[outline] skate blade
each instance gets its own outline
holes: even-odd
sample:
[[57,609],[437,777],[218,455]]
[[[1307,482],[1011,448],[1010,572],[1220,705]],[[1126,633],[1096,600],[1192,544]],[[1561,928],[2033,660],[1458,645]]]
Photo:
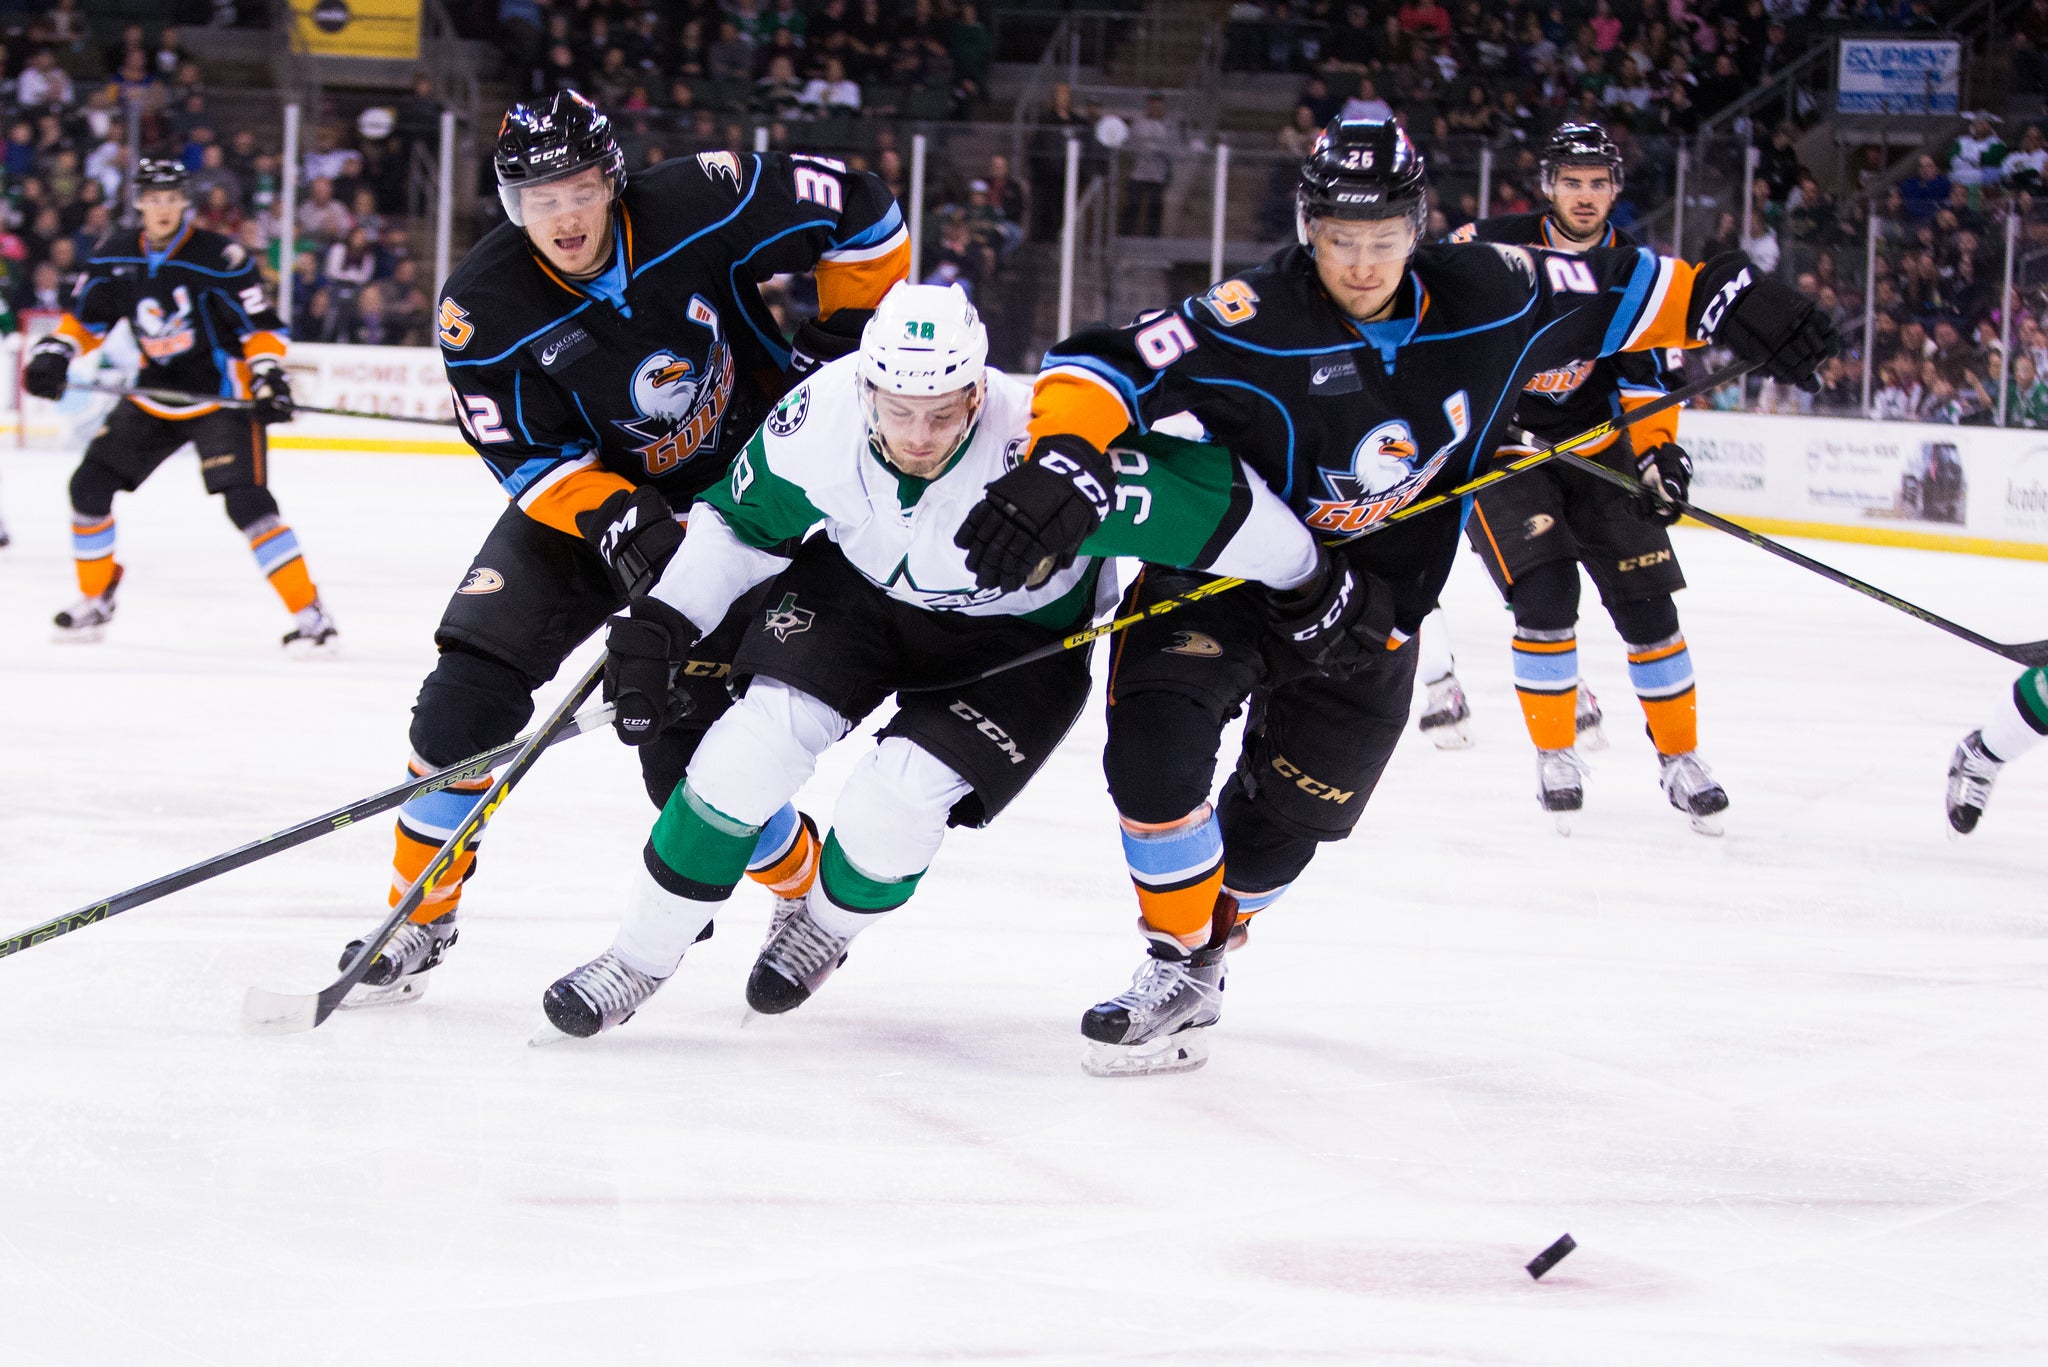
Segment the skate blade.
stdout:
[[316,662],[337,660],[343,657],[338,640],[332,640],[324,644],[315,644],[304,642],[287,643],[282,649],[286,659],[296,662]]
[[422,974],[400,979],[396,982],[381,986],[357,984],[339,1004],[338,1009],[349,1010],[399,1005],[419,1000],[424,995],[427,984],[426,976]]
[[528,1047],[533,1048],[547,1048],[562,1044],[570,1044],[583,1042],[582,1037],[574,1036],[560,1030],[551,1022],[544,1022],[541,1026],[528,1040]]
[[1556,811],[1551,813],[1555,830],[1560,836],[1569,837],[1572,833],[1575,818],[1580,814],[1576,811]]
[[1720,837],[1724,835],[1725,829],[1720,814],[1699,815],[1695,814],[1689,817],[1691,829],[1700,834],[1711,837]]
[[245,996],[241,1024],[246,1033],[264,1035],[279,1035],[312,1031],[319,1023],[317,995],[280,993],[251,986]]
[[1107,1078],[1175,1074],[1199,1070],[1209,1059],[1209,1047],[1206,1037],[1207,1027],[1193,1027],[1146,1043],[1135,1045],[1118,1045],[1084,1039],[1082,1066],[1087,1075]]
[[1423,733],[1438,750],[1459,750],[1472,748],[1475,742],[1464,723],[1425,729]]
[[78,645],[99,643],[104,639],[104,626],[95,626],[75,629],[57,628],[52,633],[52,642],[59,644],[74,644]]

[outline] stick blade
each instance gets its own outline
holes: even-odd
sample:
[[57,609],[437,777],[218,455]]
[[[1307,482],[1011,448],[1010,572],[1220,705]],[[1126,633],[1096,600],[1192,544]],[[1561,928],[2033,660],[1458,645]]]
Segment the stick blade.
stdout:
[[279,993],[252,986],[246,993],[242,1014],[242,1028],[247,1033],[259,1035],[281,1035],[311,1031],[320,1023],[319,998],[316,994]]

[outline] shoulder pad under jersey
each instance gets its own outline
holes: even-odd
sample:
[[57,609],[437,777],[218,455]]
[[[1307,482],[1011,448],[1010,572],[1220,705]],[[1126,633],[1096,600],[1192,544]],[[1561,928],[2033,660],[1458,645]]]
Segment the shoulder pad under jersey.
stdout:
[[1531,248],[1489,241],[1464,244],[1435,244],[1419,247],[1410,266],[1428,293],[1429,305],[1425,330],[1431,334],[1486,326],[1507,320],[1524,311],[1536,292],[1536,257]]
[[1465,236],[1454,234],[1451,240],[1489,242],[1519,245],[1542,245],[1543,212],[1486,216],[1458,231]]
[[1263,264],[1233,275],[1188,298],[1182,308],[1198,322],[1236,340],[1268,347],[1295,348],[1315,345],[1318,339],[1306,335],[1316,319],[1332,319],[1331,311],[1315,280],[1313,262],[1303,247],[1295,246],[1281,250]]

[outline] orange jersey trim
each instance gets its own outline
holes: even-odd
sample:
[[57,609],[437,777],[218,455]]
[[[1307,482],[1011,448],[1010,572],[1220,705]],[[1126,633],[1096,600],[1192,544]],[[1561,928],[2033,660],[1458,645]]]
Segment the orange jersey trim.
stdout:
[[66,311],[54,330],[54,334],[71,342],[78,347],[78,355],[88,354],[102,345],[102,339],[94,335],[70,313]]
[[574,520],[578,514],[596,509],[613,494],[634,487],[626,479],[600,467],[593,466],[572,472],[550,485],[531,501],[520,505],[527,515],[547,526],[571,536],[582,536]]
[[146,413],[167,420],[188,420],[220,411],[222,406],[216,401],[187,406],[173,406],[161,404],[154,400],[137,395],[133,395],[127,400]]
[[1035,382],[1029,431],[1034,442],[1044,436],[1063,433],[1077,434],[1100,450],[1106,450],[1134,421],[1120,397],[1103,381],[1075,368],[1061,367],[1042,373]]
[[[1631,424],[1629,429],[1633,447],[1638,452],[1646,451],[1656,446],[1676,442],[1679,423],[1679,412],[1676,407]],[[1657,396],[1637,396],[1624,393],[1619,397],[1625,414],[1657,401]]]
[[1650,301],[1623,346],[1623,350],[1637,351],[1665,347],[1697,347],[1705,344],[1691,338],[1687,332],[1692,290],[1699,268],[1695,264],[1671,258],[1660,258],[1659,278],[1654,284]]
[[827,318],[842,308],[868,309],[876,307],[894,285],[907,279],[910,257],[910,246],[907,234],[899,234],[898,239],[885,253],[859,260],[821,259],[815,268],[820,318]]
[[262,330],[250,334],[242,340],[244,360],[252,360],[262,356],[270,356],[282,359],[286,351],[286,341],[276,331]]

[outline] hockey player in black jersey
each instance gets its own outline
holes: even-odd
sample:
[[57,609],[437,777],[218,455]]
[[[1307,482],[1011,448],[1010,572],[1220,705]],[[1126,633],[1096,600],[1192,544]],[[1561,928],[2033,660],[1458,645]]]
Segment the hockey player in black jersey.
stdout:
[[[287,337],[255,265],[238,242],[191,223],[185,166],[175,161],[140,161],[134,182],[141,232],[118,230],[95,246],[56,330],[32,348],[22,377],[26,392],[49,400],[63,397],[70,361],[98,347],[114,325],[126,319],[142,356],[142,386],[193,394],[191,403],[132,397],[119,401],[90,443],[70,483],[75,568],[82,598],[54,618],[59,641],[98,641],[114,613],[123,568],[115,559],[114,495],[137,490],[156,468],[189,441],[197,448],[204,489],[222,496],[227,514],[247,538],[252,554],[296,623],[283,642],[292,653],[323,654],[334,648],[337,634],[305,566],[297,541],[267,487],[266,424],[290,420],[293,403],[282,363]],[[256,400],[254,406],[225,407],[205,396]]]
[[[494,153],[501,198],[511,221],[488,233],[454,271],[440,298],[437,332],[462,429],[511,501],[451,598],[435,635],[441,657],[420,690],[409,735],[416,774],[512,739],[533,713],[533,695],[575,647],[657,578],[685,534],[677,510],[726,476],[728,465],[796,373],[854,348],[871,309],[908,268],[908,241],[899,210],[880,179],[822,158],[716,152],[670,161],[628,176],[609,120],[579,93],[568,91],[507,113]],[[648,793],[658,808],[667,799],[704,730],[729,704],[723,683],[748,602],[698,644],[682,671],[693,714],[640,752]],[[474,857],[467,853],[381,953],[356,1002],[410,998],[454,937],[454,914]],[[489,785],[485,778],[408,803],[399,813],[390,895],[393,906]],[[816,841],[787,808],[765,827],[751,872],[780,896],[801,895],[816,868]],[[787,346],[757,288],[772,274],[816,270],[821,313]]]
[[[1359,818],[1409,715],[1415,651],[1405,643],[1435,602],[1461,538],[1457,506],[1354,540],[1404,505],[1476,476],[1499,442],[1524,383],[1578,357],[1718,341],[1782,379],[1804,382],[1836,346],[1831,326],[1806,300],[1732,254],[1697,267],[1640,250],[1597,249],[1577,255],[1503,244],[1417,245],[1427,192],[1421,157],[1393,123],[1335,121],[1306,158],[1297,202],[1299,246],[1128,328],[1087,330],[1050,350],[1037,381],[1029,458],[992,484],[960,534],[982,583],[1014,584],[1066,559],[1111,503],[1116,475],[1100,452],[1122,431],[1186,409],[1253,467],[1314,531],[1343,548],[1324,575],[1287,595],[1241,587],[1145,621],[1120,637],[1110,672],[1106,769],[1151,950],[1131,989],[1085,1013],[1091,1072],[1165,1071],[1200,1066],[1203,1045],[1190,1035],[1218,1019],[1224,950],[1249,915],[1274,902],[1308,863],[1318,842],[1345,838]],[[1243,751],[1213,816],[1208,801],[1222,727],[1250,699]],[[1200,576],[1147,567],[1124,608],[1138,611],[1199,584]]]
[[[1513,659],[1517,695],[1537,754],[1538,799],[1564,830],[1582,804],[1584,771],[1577,743],[1600,744],[1598,710],[1579,680],[1576,644],[1581,562],[1585,565],[1626,647],[1630,677],[1647,718],[1667,799],[1703,833],[1717,834],[1728,797],[1697,754],[1693,667],[1671,595],[1685,585],[1667,529],[1679,516],[1668,503],[1634,498],[1604,482],[1554,463],[1478,494],[1465,534],[1515,615]],[[1624,177],[1620,151],[1597,124],[1564,124],[1552,135],[1539,165],[1548,212],[1487,218],[1459,229],[1453,240],[1510,243],[1570,252],[1640,245],[1608,221]],[[1531,377],[1516,403],[1515,421],[1535,447],[1562,440],[1666,394],[1666,361],[1655,350],[1576,358]],[[1678,412],[1670,409],[1579,451],[1683,500],[1689,487],[1691,460],[1677,442]],[[1511,444],[1498,454],[1511,459],[1530,448]]]

